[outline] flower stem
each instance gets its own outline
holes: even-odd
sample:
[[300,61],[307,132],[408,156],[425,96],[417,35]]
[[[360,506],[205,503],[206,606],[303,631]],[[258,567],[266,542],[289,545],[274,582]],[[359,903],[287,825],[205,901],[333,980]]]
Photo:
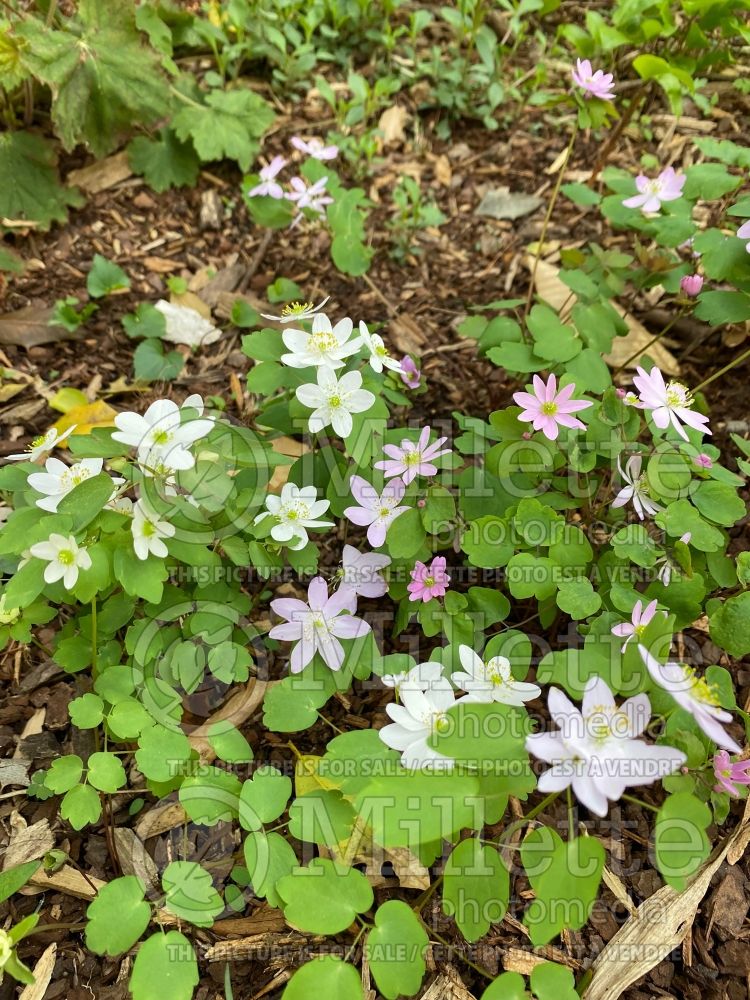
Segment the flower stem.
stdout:
[[617,367],[612,374],[613,377],[618,374],[633,361],[646,352],[650,347],[664,336],[684,314],[684,308],[675,316],[655,335]]
[[648,803],[641,799],[631,795],[623,794],[621,798],[640,807],[656,813],[660,812],[658,808]]
[[567,808],[568,830],[568,840],[571,841],[575,839],[575,827],[574,810],[571,786],[568,786],[566,790],[567,798]]
[[737,358],[703,381],[696,387],[692,391],[695,393],[726,373],[750,356],[750,348]]
[[97,611],[96,596],[91,600],[91,634],[92,656],[92,673],[95,678],[97,674]]

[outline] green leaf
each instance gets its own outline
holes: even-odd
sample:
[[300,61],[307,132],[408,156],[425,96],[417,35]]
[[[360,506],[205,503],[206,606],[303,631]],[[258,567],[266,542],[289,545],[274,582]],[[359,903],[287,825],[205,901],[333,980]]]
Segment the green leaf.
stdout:
[[190,819],[196,823],[213,826],[222,821],[236,820],[238,815],[239,801],[242,786],[240,781],[235,775],[212,766],[205,766],[197,774],[187,777],[180,786],[179,799]]
[[280,907],[284,904],[276,889],[277,882],[297,868],[298,862],[294,851],[288,842],[277,832],[266,833],[259,831],[250,833],[246,838],[243,847],[245,861],[254,892],[260,898],[265,898],[271,906]]
[[746,508],[744,501],[731,486],[722,483],[710,481],[703,481],[691,497],[693,503],[704,517],[723,526],[730,527],[745,516]]
[[120,547],[115,550],[114,559],[114,570],[115,576],[121,583],[127,594],[136,597],[140,597],[151,603],[158,603],[161,599],[163,588],[163,582],[169,574],[164,561],[151,556],[145,560],[139,560],[130,548]]
[[107,752],[96,752],[91,754],[87,762],[88,771],[87,780],[98,790],[112,794],[124,786],[127,782],[127,777],[123,765],[115,754]]
[[207,732],[207,738],[218,758],[228,763],[245,763],[253,760],[253,752],[247,740],[231,722],[225,720],[214,723]]
[[530,994],[526,991],[524,978],[518,972],[504,972],[488,986],[482,994],[481,1000],[530,1000]]
[[746,591],[726,600],[710,617],[710,635],[712,640],[734,657],[741,657],[750,652],[750,591]]
[[184,359],[181,353],[175,350],[170,350],[165,353],[161,343],[153,337],[139,344],[133,355],[134,371],[136,379],[149,382],[154,381],[169,381],[175,378],[183,368]]
[[690,793],[682,792],[668,797],[659,809],[655,827],[655,851],[657,867],[667,883],[681,893],[685,888],[689,877],[697,870],[708,855],[711,847],[705,831],[712,821],[712,813],[707,804]]
[[359,188],[345,190],[337,196],[333,204],[328,207],[327,216],[333,235],[330,254],[335,265],[341,272],[358,278],[369,269],[374,250],[365,245],[365,232],[363,214],[359,207],[363,199],[363,193]]
[[510,540],[507,522],[496,516],[488,514],[472,521],[462,536],[461,545],[471,564],[483,568],[494,568],[506,565],[514,554],[514,546]]
[[655,520],[657,524],[665,529],[670,536],[678,538],[687,532],[691,533],[690,546],[703,552],[715,551],[724,548],[724,536],[720,530],[703,519],[689,501],[682,498],[669,504],[666,509],[656,515]]
[[447,859],[444,870],[443,909],[446,914],[453,917],[466,940],[473,943],[486,934],[491,924],[501,922],[508,906],[509,890],[509,875],[495,848],[481,843],[478,839],[467,839],[458,844]]
[[389,527],[386,542],[388,551],[393,558],[410,559],[418,552],[425,539],[425,530],[422,523],[420,510],[414,507],[398,515]]
[[129,984],[129,988],[134,1000],[191,1000],[195,988],[201,980],[193,947],[189,939],[176,930],[165,933],[156,933],[143,942],[136,956]]
[[587,185],[580,183],[568,183],[561,186],[561,192],[577,205],[588,206],[599,204],[601,200],[601,195]]
[[68,791],[80,782],[83,772],[83,761],[78,755],[69,755],[53,760],[45,776],[45,786],[57,795]]
[[736,323],[741,323],[750,318],[750,295],[740,291],[717,291],[709,290],[702,293],[694,313],[697,319],[704,320],[713,326]]
[[116,264],[97,253],[87,276],[86,287],[90,296],[94,298],[100,298],[108,295],[117,290],[128,289],[130,285],[130,280],[125,272]]
[[89,905],[86,912],[88,920],[85,933],[87,947],[96,954],[114,956],[128,952],[148,927],[151,915],[151,906],[145,900],[145,889],[139,878],[131,875],[115,879],[100,888],[95,898]]
[[575,989],[575,981],[573,973],[568,967],[552,962],[543,962],[531,969],[530,984],[538,1000],[578,1000],[579,995]]
[[269,764],[256,769],[251,779],[244,782],[240,796],[239,813],[239,822],[244,829],[253,831],[259,829],[262,824],[271,823],[282,815],[292,791],[292,780]]
[[200,161],[191,142],[181,142],[170,128],[161,128],[156,139],[139,136],[133,139],[127,147],[129,163],[135,173],[143,175],[146,182],[158,194],[172,188],[195,185],[200,169]]
[[364,951],[379,991],[388,1000],[395,1000],[400,996],[411,996],[419,990],[426,970],[424,953],[429,943],[429,937],[414,912],[405,902],[393,899],[382,904],[375,913],[375,925],[368,935]]
[[333,681],[327,676],[319,680],[314,677],[315,667],[312,663],[302,673],[286,677],[266,691],[263,705],[264,709],[263,724],[273,732],[295,732],[309,728],[317,719],[318,711],[327,701],[334,691]]
[[42,861],[35,860],[14,866],[0,873],[0,903],[4,902],[24,886],[40,867]]
[[82,482],[78,485],[58,503],[58,513],[71,515],[72,521],[72,529],[75,533],[87,526],[102,510],[112,495],[114,488],[111,477],[103,472]]
[[162,886],[166,894],[165,907],[178,917],[198,927],[211,927],[216,917],[225,908],[222,899],[213,887],[211,874],[198,863],[189,861],[172,861],[162,874]]
[[573,327],[560,321],[556,313],[546,305],[535,305],[529,314],[527,321],[527,325],[534,339],[534,354],[546,360],[560,363],[569,361],[581,352],[582,344]]
[[318,934],[336,934],[346,929],[354,920],[357,914],[367,911],[373,904],[373,891],[365,876],[356,870],[323,858],[316,858],[305,868],[300,868],[280,879],[276,888],[284,903],[284,913],[287,923],[300,930]]
[[599,840],[593,837],[581,837],[563,842],[554,830],[542,826],[528,833],[521,847],[521,860],[536,896],[524,915],[524,924],[529,930],[531,941],[536,946],[548,943],[566,927],[577,931],[586,923],[597,894],[605,858],[604,848]]
[[227,158],[236,160],[243,170],[247,170],[259,149],[259,139],[273,123],[276,117],[270,106],[255,92],[246,88],[225,91],[217,89],[207,93],[203,106],[197,107],[192,103],[181,107],[172,120],[172,126],[179,140],[185,141],[190,138],[200,159],[205,162]]
[[701,163],[690,167],[686,170],[687,178],[683,191],[683,196],[690,199],[716,200],[736,189],[742,182],[742,177],[731,173],[722,164],[714,163]]
[[575,620],[580,620],[590,616],[600,609],[602,601],[600,595],[595,591],[592,584],[588,578],[561,581],[556,599],[559,608],[571,616]]
[[122,320],[123,326],[127,335],[132,338],[161,338],[166,331],[166,319],[163,313],[158,310],[151,303],[143,302],[137,306],[135,313],[125,315]]
[[122,131],[136,122],[146,126],[167,112],[169,105],[168,83],[160,68],[157,54],[142,43],[134,22],[134,6],[122,0],[81,0],[78,6],[81,30],[56,30],[33,18],[22,20],[17,31],[30,44],[24,56],[27,64],[36,77],[48,84],[52,92],[52,120],[65,148],[70,151],[80,142],[87,143],[96,156],[104,156],[115,147]]
[[33,222],[42,230],[48,230],[53,222],[66,222],[68,206],[80,206],[84,200],[76,189],[64,186],[60,181],[57,170],[57,157],[53,146],[40,136],[32,132],[19,130],[0,133],[0,177],[4,178],[0,190],[0,217]]
[[92,786],[78,784],[66,793],[60,805],[60,813],[63,819],[67,820],[75,830],[80,830],[89,823],[95,823],[101,815],[101,802],[98,794]]
[[296,970],[282,994],[282,1000],[308,1000],[312,997],[320,997],[326,1000],[363,1000],[363,987],[357,970],[334,955],[322,955],[311,960]]

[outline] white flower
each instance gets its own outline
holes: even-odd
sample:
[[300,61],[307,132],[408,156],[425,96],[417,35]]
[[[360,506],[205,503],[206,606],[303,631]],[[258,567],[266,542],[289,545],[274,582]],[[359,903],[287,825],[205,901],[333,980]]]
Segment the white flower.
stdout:
[[45,434],[38,437],[31,441],[25,452],[13,454],[6,457],[7,461],[24,461],[35,462],[43,455],[57,446],[69,436],[75,429],[77,425],[73,425],[61,434],[54,428],[48,429]]
[[284,307],[279,315],[269,314],[260,314],[262,318],[285,324],[314,318],[314,316],[320,312],[329,300],[330,296],[326,296],[317,306],[310,302],[293,302],[289,303]]
[[69,467],[57,458],[48,458],[45,465],[45,472],[33,473],[28,477],[27,483],[33,490],[46,495],[41,499],[36,501],[36,506],[48,511],[56,512],[60,501],[76,487],[89,478],[101,473],[103,465],[103,458],[85,458]]
[[468,693],[459,700],[463,702],[497,702],[508,705],[519,706],[541,695],[541,690],[536,684],[516,681],[512,675],[510,662],[506,657],[500,656],[493,657],[486,663],[470,646],[463,644],[459,646],[459,657],[465,672],[453,672],[451,679],[457,687]]
[[138,560],[146,560],[150,553],[162,559],[168,555],[168,550],[163,540],[174,536],[176,529],[170,522],[161,519],[141,498],[133,507],[133,520],[131,526],[131,531],[133,538],[133,547]]
[[[205,407],[203,397],[197,392],[186,397],[180,407],[180,411],[187,409],[195,409],[199,416],[203,416]],[[213,419],[209,417],[208,420]]]
[[671,425],[684,440],[689,440],[684,428],[683,423],[703,434],[711,434],[707,416],[692,411],[693,397],[689,389],[681,383],[671,380],[667,385],[660,370],[655,366],[648,374],[643,368],[637,367],[637,375],[633,377],[633,382],[639,392],[639,408],[649,410],[656,427],[663,430]]
[[350,545],[344,545],[342,555],[342,569],[340,574],[343,585],[349,587],[359,596],[370,598],[382,597],[387,591],[388,585],[381,575],[383,570],[391,564],[391,558],[385,555],[372,552],[362,553]]
[[293,136],[290,141],[292,146],[301,152],[318,160],[330,160],[335,159],[338,154],[338,147],[334,145],[330,145],[326,146],[322,139],[315,137],[305,140],[297,136]]
[[533,734],[526,739],[526,749],[536,757],[553,766],[540,775],[537,788],[544,793],[560,791],[570,786],[580,802],[598,816],[606,815],[609,801],[618,801],[627,787],[650,784],[672,773],[685,763],[686,757],[681,751],[668,746],[650,745],[636,738],[646,729],[651,713],[650,701],[644,693],[628,699],[618,709],[608,685],[595,675],[587,681],[581,711],[558,688],[550,688],[547,705],[559,732]]
[[[112,439],[137,449],[138,461],[146,475],[167,475],[175,471],[191,469],[196,461],[188,449],[198,440],[209,434],[214,425],[213,420],[200,418],[181,422],[181,410],[172,400],[162,399],[152,403],[143,415],[133,412],[118,413],[114,419],[117,429],[112,435]],[[189,408],[197,409],[196,402],[200,397],[192,396]]]
[[719,747],[737,753],[741,753],[741,747],[728,735],[720,724],[733,721],[731,714],[720,707],[716,690],[703,678],[698,678],[694,669],[682,663],[669,662],[662,664],[652,656],[645,646],[639,645],[639,652],[654,682],[669,693],[678,705],[692,715],[698,725]]
[[313,317],[311,332],[292,328],[283,331],[282,340],[291,353],[281,355],[281,362],[293,368],[304,368],[322,365],[335,369],[344,367],[344,359],[357,352],[361,345],[360,338],[350,340],[353,328],[352,320],[347,317],[332,326],[330,319],[322,312]]
[[308,186],[302,178],[295,176],[290,180],[291,191],[287,192],[286,197],[291,201],[296,203],[298,213],[292,222],[290,228],[295,227],[303,217],[303,209],[309,209],[319,215],[323,215],[325,211],[325,206],[333,203],[333,198],[328,195],[326,188],[328,178],[324,177]]
[[370,333],[366,324],[360,320],[359,327],[360,339],[370,353],[369,362],[374,372],[381,373],[384,367],[401,372],[401,361],[391,357],[380,335]]
[[193,308],[174,304],[162,299],[156,302],[155,307],[165,318],[166,324],[162,339],[172,343],[186,345],[194,348],[212,344],[221,338],[222,332]]
[[620,490],[612,504],[613,508],[621,507],[631,501],[639,518],[643,520],[646,515],[652,516],[662,510],[662,507],[650,499],[648,481],[646,475],[641,473],[642,459],[640,455],[632,455],[627,462],[623,471],[619,456],[617,462],[620,475],[627,485]]
[[22,614],[21,609],[17,607],[6,607],[7,594],[2,594],[0,597],[0,626],[6,626],[15,624],[20,618]]
[[86,547],[79,547],[73,535],[66,537],[57,533],[52,533],[47,541],[36,543],[30,547],[29,552],[31,556],[49,562],[44,571],[44,581],[50,584],[62,579],[64,587],[69,590],[73,588],[78,580],[79,570],[88,570],[93,563]]
[[338,379],[332,369],[324,366],[318,369],[317,384],[308,383],[296,388],[296,395],[302,404],[313,409],[308,425],[310,433],[318,433],[330,424],[335,433],[343,438],[349,437],[353,427],[352,414],[368,411],[376,401],[373,393],[362,388],[362,377],[359,371],[348,372]]
[[443,665],[433,661],[425,661],[414,666],[408,671],[404,671],[397,674],[386,674],[381,677],[381,681],[387,686],[400,690],[403,685],[414,689],[423,691],[427,689],[436,681],[443,676]]
[[282,488],[280,495],[269,494],[265,501],[267,509],[255,518],[256,524],[271,515],[277,522],[271,530],[271,537],[292,550],[302,549],[308,542],[307,527],[333,527],[333,522],[318,520],[326,512],[331,504],[325,499],[317,500],[317,491],[314,486],[300,487],[288,481]]
[[451,725],[445,713],[455,704],[455,697],[450,681],[440,676],[432,679],[424,690],[407,679],[399,685],[399,695],[403,704],[390,704],[386,706],[386,712],[393,722],[379,730],[379,737],[390,748],[401,751],[401,764],[409,769],[427,769],[436,771],[451,770],[456,762],[428,745],[428,739],[433,733],[446,731]]

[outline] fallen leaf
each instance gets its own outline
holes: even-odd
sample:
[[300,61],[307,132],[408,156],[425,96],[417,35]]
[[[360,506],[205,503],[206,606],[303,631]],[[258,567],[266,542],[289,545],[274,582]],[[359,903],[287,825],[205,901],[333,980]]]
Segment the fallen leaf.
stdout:
[[139,838],[143,841],[163,833],[187,822],[187,815],[180,802],[160,803],[141,816],[136,824],[135,831]]
[[442,186],[450,186],[452,179],[452,170],[449,159],[444,153],[435,158],[435,177],[438,183]]
[[400,104],[395,104],[385,110],[381,115],[378,121],[378,129],[382,137],[382,146],[387,147],[393,145],[402,144],[407,140],[404,128],[410,116],[406,108]]
[[19,1000],[43,1000],[51,980],[55,965],[57,948],[57,944],[53,942],[46,948],[33,968],[34,983],[26,986],[20,995]]
[[179,269],[183,266],[181,262],[173,259],[154,256],[145,256],[144,263],[148,270],[158,273],[170,273]]
[[158,890],[159,884],[158,870],[153,859],[147,851],[143,842],[130,827],[120,827],[113,830],[114,840],[118,858],[124,875],[136,875],[148,890]]
[[[538,295],[554,309],[560,311],[560,319],[566,320],[577,300],[568,287],[559,279],[559,268],[545,260],[539,260],[536,266],[534,282]],[[610,354],[604,356],[604,361],[614,369],[620,366],[639,350],[643,350],[653,336],[635,317],[628,313],[615,301],[611,301],[611,305],[623,318],[629,329],[629,333],[622,337],[616,337]],[[673,354],[658,341],[648,346],[648,354],[660,369],[670,375],[678,375],[680,371],[679,363]],[[529,271],[534,272],[534,257],[527,255],[524,262]],[[627,367],[633,368],[639,363],[640,357],[634,357]]]
[[[109,427],[114,426],[114,421],[117,411],[102,399],[95,402],[73,407],[57,420],[53,426],[60,433],[75,425],[75,435],[90,434],[94,427]],[[68,448],[68,438],[58,447],[63,448]]]
[[166,322],[166,328],[162,339],[172,343],[186,345],[193,348],[212,344],[221,338],[223,332],[215,327],[210,320],[205,317],[193,307],[177,305],[162,299],[155,304],[155,308],[164,315]]
[[498,219],[513,220],[535,212],[544,203],[542,198],[521,192],[511,192],[508,187],[502,186],[486,192],[474,214],[483,217]]
[[191,309],[197,312],[206,320],[211,320],[211,309],[204,300],[192,291],[187,291],[181,294],[171,296],[170,302],[174,305]]
[[20,393],[26,388],[26,384],[8,382],[0,385],[0,403],[4,403]]
[[389,323],[389,333],[392,340],[398,350],[405,354],[414,354],[419,356],[422,346],[426,343],[427,337],[417,320],[406,313],[402,313]]
[[13,830],[3,860],[3,870],[7,870],[15,866],[31,861],[40,859],[55,846],[55,840],[47,819],[43,819],[29,826],[17,824],[13,824]]
[[66,178],[66,183],[80,188],[88,193],[93,194],[103,191],[127,179],[132,175],[127,152],[123,151],[84,167],[71,171]]
[[72,332],[60,325],[50,323],[54,311],[51,307],[39,305],[31,305],[10,313],[0,314],[0,344],[19,346],[26,348],[66,340],[79,339],[83,334],[81,330]]
[[[272,440],[272,449],[279,455],[296,459],[310,450],[309,446],[293,438],[283,436]],[[287,482],[292,463],[275,466],[267,488],[269,493],[279,493],[283,485]]]

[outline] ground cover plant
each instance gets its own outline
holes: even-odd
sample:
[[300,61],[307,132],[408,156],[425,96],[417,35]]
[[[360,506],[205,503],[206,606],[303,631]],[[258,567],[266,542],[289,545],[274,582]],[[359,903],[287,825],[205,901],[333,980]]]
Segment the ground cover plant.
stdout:
[[747,108],[747,0],[622,0],[611,6],[528,0],[429,6],[328,1],[194,3],[53,2],[4,4],[0,32],[2,271],[0,418],[7,432],[0,475],[0,645],[3,651],[0,982],[1,996],[169,999],[462,997],[488,1000],[745,995],[750,698],[750,560],[744,538],[750,453],[746,381],[750,311],[750,154],[737,109]]

